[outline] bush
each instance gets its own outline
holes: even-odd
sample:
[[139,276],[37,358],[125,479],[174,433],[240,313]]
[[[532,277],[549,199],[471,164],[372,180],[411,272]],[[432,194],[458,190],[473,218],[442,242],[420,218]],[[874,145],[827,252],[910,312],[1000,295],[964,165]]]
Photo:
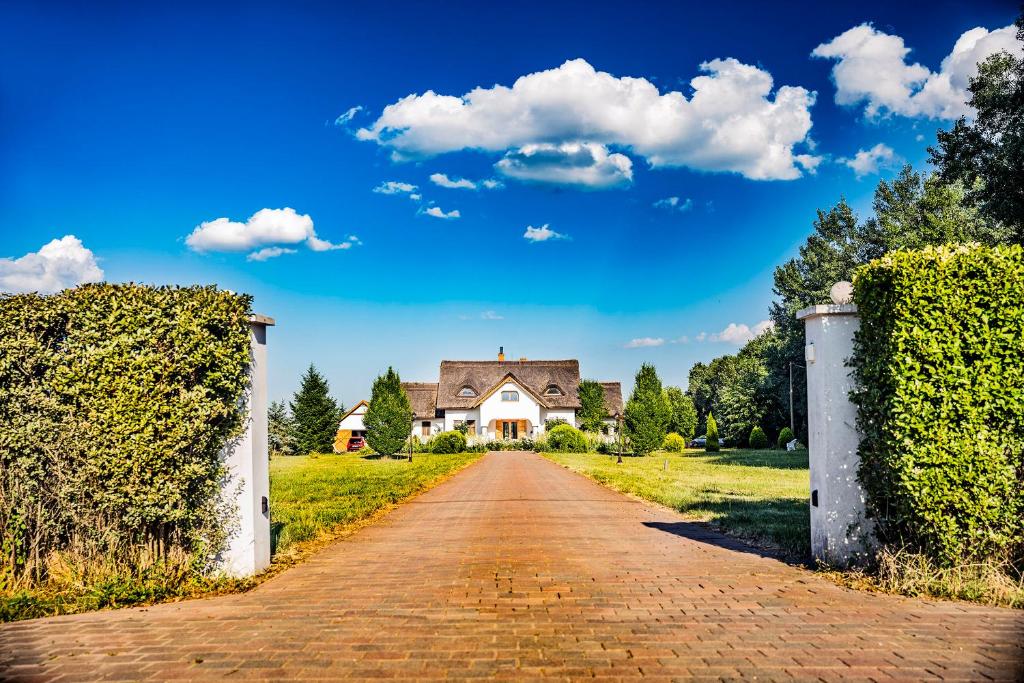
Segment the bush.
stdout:
[[448,431],[440,433],[433,437],[431,444],[431,453],[438,454],[454,454],[464,452],[467,447],[467,441],[465,435],[459,431]]
[[686,446],[686,440],[680,435],[676,433],[668,433],[665,438],[662,447],[665,451],[672,452],[683,452]]
[[556,426],[546,433],[547,449],[553,452],[563,452],[580,453],[587,452],[587,442],[583,433],[579,430],[567,424],[556,425]]
[[706,436],[705,451],[710,452],[716,452],[720,450],[717,424],[712,414],[709,412],[707,420],[707,431]]
[[221,497],[221,481],[225,474],[221,451],[225,444],[240,433],[247,412],[242,398],[248,380],[250,298],[209,287],[158,287],[94,284],[50,295],[0,295],[0,544],[4,558],[0,567],[0,584],[10,589],[46,580],[49,556],[63,551],[85,562],[127,562],[145,547],[162,555],[178,549],[195,558],[191,568],[199,574],[211,568],[210,561],[225,541],[230,521]]
[[555,427],[559,425],[565,425],[569,423],[563,418],[553,418],[545,420],[545,431],[549,431]]
[[788,443],[795,439],[794,432],[788,427],[786,427],[781,430],[777,439],[777,447],[780,449],[785,449]]
[[750,448],[755,449],[766,449],[768,446],[768,439],[764,432],[759,426],[755,426],[751,431],[748,441]]
[[853,395],[861,433],[859,478],[866,492],[868,516],[874,520],[878,539],[887,546],[922,553],[943,568],[989,559],[1024,561],[1024,282],[1024,250],[1019,246],[992,248],[968,245],[894,252],[860,269],[855,276],[855,298],[862,317],[852,360],[858,390]]

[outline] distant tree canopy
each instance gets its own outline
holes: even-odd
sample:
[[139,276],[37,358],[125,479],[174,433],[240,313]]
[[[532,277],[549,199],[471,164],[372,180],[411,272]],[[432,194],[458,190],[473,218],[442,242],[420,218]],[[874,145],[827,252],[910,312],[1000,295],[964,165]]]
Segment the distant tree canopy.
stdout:
[[667,432],[678,434],[686,441],[691,440],[695,435],[697,424],[697,414],[693,399],[677,387],[665,387],[665,397],[669,407],[669,421],[667,427]]
[[592,380],[582,380],[579,385],[578,392],[581,405],[579,413],[579,420],[580,428],[586,432],[599,432],[607,414],[604,398],[604,388],[599,382]]
[[[1024,59],[1004,51],[990,56],[978,65],[978,74],[970,80],[969,90],[971,97],[968,103],[976,112],[973,122],[961,117],[950,131],[939,131],[936,146],[929,149],[931,160],[943,182],[967,187],[966,202],[975,206],[989,220],[1005,226],[1017,243],[1024,243]],[[1015,21],[1018,41],[1024,41],[1024,13]]]
[[367,444],[379,454],[389,456],[399,451],[410,436],[413,413],[408,396],[402,386],[398,373],[390,367],[383,375],[377,377],[372,385],[371,398],[364,417]]
[[337,431],[341,408],[330,395],[328,382],[311,363],[301,380],[300,387],[290,404],[294,429],[294,440],[297,451],[301,453],[319,452],[324,453],[332,452],[334,439]]

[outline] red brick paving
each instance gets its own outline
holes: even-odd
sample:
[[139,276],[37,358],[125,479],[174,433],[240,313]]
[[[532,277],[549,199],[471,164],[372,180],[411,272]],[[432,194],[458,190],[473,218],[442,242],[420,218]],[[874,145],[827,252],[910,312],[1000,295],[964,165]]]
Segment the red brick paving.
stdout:
[[7,680],[209,680],[520,678],[637,678],[685,680],[1024,680],[1024,612],[947,602],[930,602],[849,591],[682,520],[670,512],[625,498],[533,454],[495,453],[367,528],[246,594],[164,605],[19,622],[0,627],[0,678]]

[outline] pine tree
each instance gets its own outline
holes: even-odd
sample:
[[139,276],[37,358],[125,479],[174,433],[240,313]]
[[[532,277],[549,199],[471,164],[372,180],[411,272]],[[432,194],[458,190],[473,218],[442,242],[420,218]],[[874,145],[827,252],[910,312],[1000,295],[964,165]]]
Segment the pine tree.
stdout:
[[399,451],[410,436],[413,413],[409,399],[402,385],[398,374],[390,366],[385,374],[377,377],[372,386],[371,397],[363,421],[367,432],[366,439],[369,446],[379,454],[389,456]]
[[662,446],[670,416],[670,409],[664,394],[661,382],[653,365],[643,364],[636,376],[634,390],[626,404],[624,418],[624,429],[634,452],[639,455],[647,455]]
[[706,452],[716,452],[720,450],[719,441],[719,437],[717,425],[712,414],[709,412],[707,420],[707,430],[705,448]]
[[292,455],[296,453],[296,448],[294,424],[283,401],[272,401],[268,409],[268,440],[269,450],[273,453]]
[[596,433],[600,430],[607,415],[607,411],[604,400],[604,390],[601,384],[593,380],[584,380],[579,383],[578,392],[581,405],[579,413],[579,428],[586,432]]
[[290,404],[297,452],[302,453],[316,452],[321,453],[332,453],[333,443],[338,427],[339,408],[335,400],[330,396],[328,382],[311,363],[301,380],[301,385]]

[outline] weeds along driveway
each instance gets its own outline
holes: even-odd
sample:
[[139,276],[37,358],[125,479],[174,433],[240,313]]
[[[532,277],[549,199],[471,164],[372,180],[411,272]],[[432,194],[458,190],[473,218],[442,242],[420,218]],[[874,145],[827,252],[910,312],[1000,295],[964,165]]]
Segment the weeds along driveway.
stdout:
[[636,677],[800,679],[1018,680],[1024,676],[1024,612],[948,602],[932,602],[849,591],[677,517],[674,513],[621,496],[532,453],[494,453],[369,527],[246,594],[135,609],[17,622],[0,627],[0,678],[7,680],[184,679],[286,679],[498,677]]

